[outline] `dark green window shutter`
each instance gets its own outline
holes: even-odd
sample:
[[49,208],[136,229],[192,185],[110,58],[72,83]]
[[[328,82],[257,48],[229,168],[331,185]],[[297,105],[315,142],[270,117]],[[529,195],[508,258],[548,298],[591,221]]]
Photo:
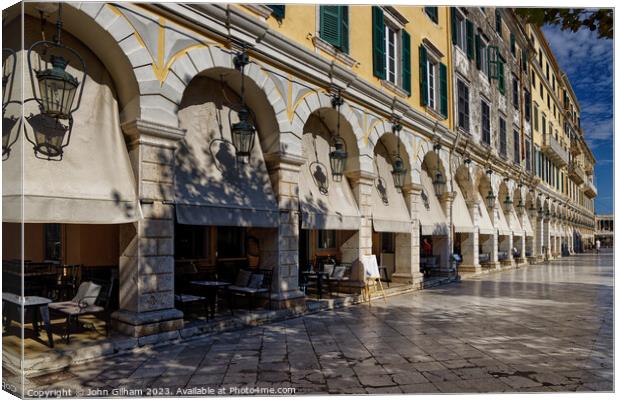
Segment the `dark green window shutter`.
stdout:
[[438,7],[426,6],[425,7],[425,11],[432,21],[436,23],[438,22]]
[[496,30],[499,34],[501,38],[502,36],[502,20],[501,15],[499,9],[496,9],[495,13],[496,21]]
[[516,56],[516,39],[514,33],[511,32],[510,35],[510,46],[511,52],[513,56]]
[[457,43],[457,29],[458,23],[457,19],[456,10],[454,7],[451,7],[451,29],[452,43],[456,45]]
[[448,112],[448,96],[447,91],[448,93],[447,84],[447,68],[445,64],[441,63],[439,71],[440,85],[440,113],[443,117],[447,118]]
[[480,35],[476,33],[475,38],[475,54],[476,66],[479,71],[481,68],[481,42]]
[[472,60],[474,57],[474,29],[472,21],[468,19],[466,22],[466,30],[467,50],[467,54],[469,59]]
[[421,45],[419,48],[419,60],[420,88],[420,92],[421,104],[425,107],[428,103],[427,75],[427,51],[425,47]]
[[349,31],[348,10],[348,6],[339,6],[340,15],[341,31],[341,41],[340,48],[344,53],[349,53]]
[[272,14],[276,19],[281,20],[285,17],[285,5],[281,5],[271,4],[273,5],[268,5],[272,10]]
[[500,60],[498,64],[499,74],[498,83],[498,87],[501,94],[504,95],[505,93],[505,88],[504,69],[504,63]]
[[340,47],[341,39],[341,32],[340,13],[339,6],[320,6],[320,38],[337,47]]
[[527,71],[527,67],[529,52],[527,49],[523,49],[521,54],[522,56],[522,67],[523,71]]
[[406,91],[408,95],[411,95],[411,39],[409,33],[402,29],[402,88]]
[[373,32],[373,74],[380,79],[385,79],[385,34],[384,17],[382,9],[377,6],[372,6]]

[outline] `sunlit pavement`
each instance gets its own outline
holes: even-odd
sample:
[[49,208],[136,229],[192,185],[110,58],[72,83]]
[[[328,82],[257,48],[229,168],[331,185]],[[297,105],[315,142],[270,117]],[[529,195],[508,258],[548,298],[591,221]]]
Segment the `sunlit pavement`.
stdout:
[[30,384],[41,389],[66,388],[65,395],[147,394],[176,395],[232,393],[230,389],[255,388],[279,390],[293,387],[297,393],[393,393],[553,391],[613,391],[613,254],[598,255],[580,255],[540,265],[486,275],[453,284],[373,302],[371,306],[362,305],[314,314],[278,323],[104,360],[73,368],[68,371],[30,379]]

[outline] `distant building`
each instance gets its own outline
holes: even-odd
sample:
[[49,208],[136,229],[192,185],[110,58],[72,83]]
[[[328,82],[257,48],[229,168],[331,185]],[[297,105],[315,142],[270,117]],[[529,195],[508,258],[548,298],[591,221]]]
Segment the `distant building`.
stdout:
[[595,216],[596,227],[595,236],[595,240],[600,240],[602,247],[613,247],[614,227],[614,214],[604,214]]

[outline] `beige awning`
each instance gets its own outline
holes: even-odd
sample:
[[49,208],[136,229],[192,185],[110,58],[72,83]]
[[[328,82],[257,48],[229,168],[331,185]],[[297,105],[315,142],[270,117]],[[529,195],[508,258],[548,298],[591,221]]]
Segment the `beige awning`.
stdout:
[[[342,177],[340,181],[335,181],[332,176],[329,158],[330,147],[326,138],[319,134],[305,133],[302,139],[303,155],[306,161],[301,168],[299,182],[299,197],[302,214],[302,229],[321,229],[354,230],[359,229],[361,222],[360,214],[353,194],[346,177]],[[326,194],[319,190],[319,182],[327,182],[328,186]]]
[[[108,73],[97,57],[68,34],[62,41],[77,50],[83,57],[88,69],[88,75],[84,81],[83,95],[80,107],[73,115],[74,122],[69,144],[61,160],[48,160],[35,157],[33,145],[26,140],[22,131],[7,160],[2,162],[3,172],[3,222],[99,224],[116,224],[133,222],[143,218],[136,193],[134,176],[119,120],[119,111],[113,83]],[[51,121],[39,113],[34,101],[24,102],[24,116],[31,117],[29,122],[23,119],[23,126],[33,139],[32,126],[40,126]],[[24,80],[23,99],[31,98],[33,93],[27,75]],[[66,71],[82,80],[82,72],[74,68],[73,64],[69,64]],[[16,82],[20,82],[21,63],[17,68]],[[38,40],[33,33],[27,34],[27,40]],[[45,125],[40,131],[50,132],[49,125]]]
[[511,235],[512,231],[509,226],[504,212],[502,208],[498,207],[495,211],[494,227],[499,231],[499,235]]
[[375,157],[375,173],[377,177],[374,182],[374,186],[372,189],[372,209],[373,227],[375,231],[380,232],[411,233],[412,229],[411,218],[404,199],[402,192],[395,187],[393,178],[391,173],[392,167],[388,157],[385,153],[384,149],[378,148]]
[[524,214],[523,221],[523,228],[526,236],[534,236],[534,231],[529,217],[529,213],[525,212]]
[[519,236],[523,236],[523,229],[520,222],[519,218],[513,206],[511,209],[509,215],[509,224],[511,229],[513,233],[513,235]]
[[480,216],[478,222],[479,233],[482,234],[490,235],[494,234],[495,230],[489,215],[487,208],[483,202],[479,202],[477,207],[479,211]]
[[431,179],[426,170],[422,169],[421,174],[421,181],[423,189],[421,195],[421,200],[418,206],[418,216],[422,230],[422,235],[448,235],[448,230],[446,217],[441,204],[435,193]]
[[472,221],[467,204],[460,188],[458,184],[455,184],[454,187],[456,194],[453,204],[452,212],[453,218],[453,223],[455,228],[455,232],[459,232],[468,233],[474,232],[475,228]]
[[231,124],[238,122],[237,111],[228,105],[235,100],[234,93],[229,93],[224,97],[220,84],[216,81],[205,78],[201,78],[188,87],[178,114],[181,127],[187,131],[175,154],[175,200],[177,221],[182,224],[199,225],[262,227],[278,227],[278,209],[257,133],[249,160],[237,160],[230,129]]

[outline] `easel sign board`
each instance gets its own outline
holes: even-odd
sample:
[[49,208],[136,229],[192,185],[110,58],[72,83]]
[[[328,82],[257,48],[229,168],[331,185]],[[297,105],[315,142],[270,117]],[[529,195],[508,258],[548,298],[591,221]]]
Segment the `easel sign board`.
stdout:
[[380,275],[377,260],[375,254],[371,255],[366,255],[362,256],[361,260],[365,270],[365,279],[380,279]]

